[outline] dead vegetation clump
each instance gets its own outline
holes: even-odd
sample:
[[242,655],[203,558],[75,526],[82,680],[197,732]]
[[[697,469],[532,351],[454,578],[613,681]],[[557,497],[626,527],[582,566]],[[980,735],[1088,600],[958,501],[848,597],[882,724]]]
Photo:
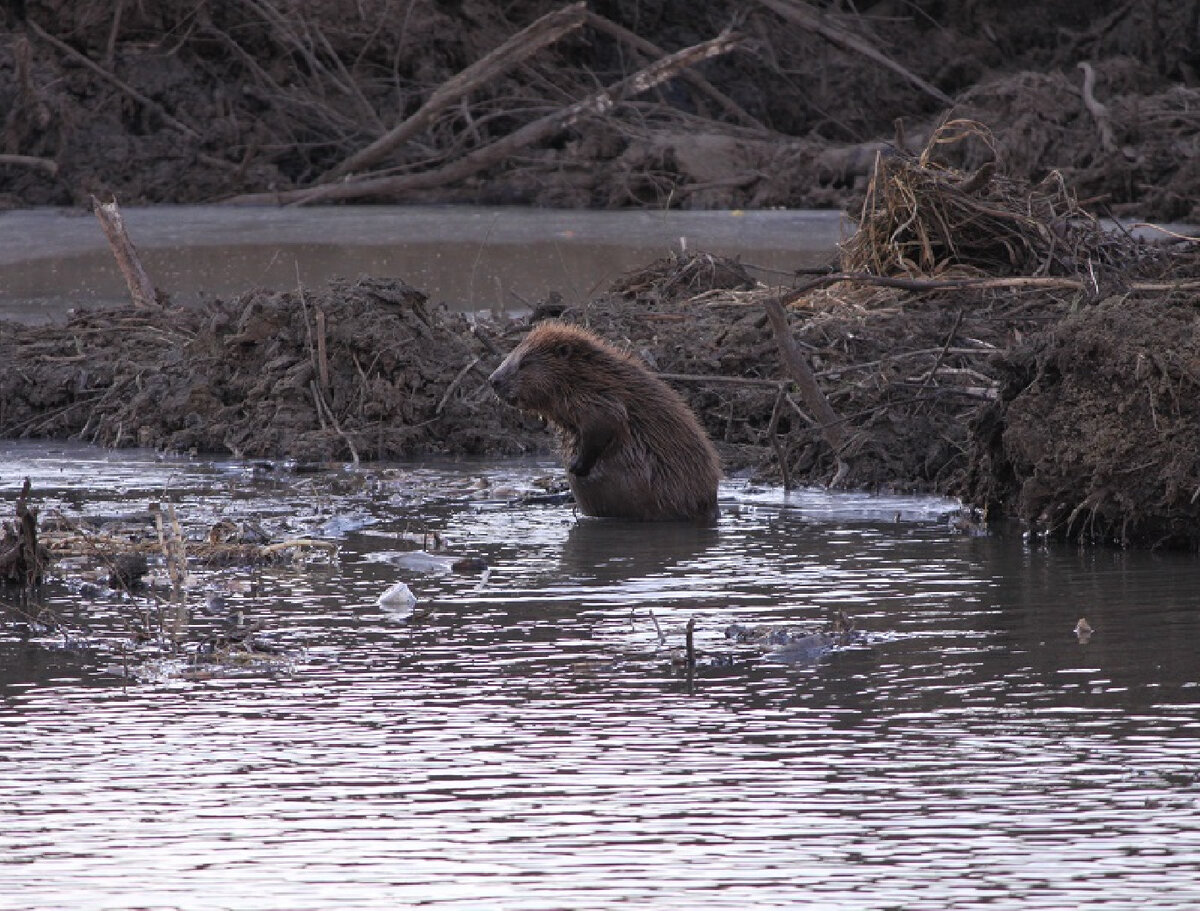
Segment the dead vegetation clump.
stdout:
[[757,283],[744,266],[736,260],[705,253],[672,253],[640,269],[630,271],[613,282],[610,287],[611,292],[649,305],[694,297],[713,290],[729,290],[746,291],[754,288]]
[[1121,236],[1104,230],[1095,216],[1081,207],[1058,171],[1035,183],[998,174],[993,155],[970,174],[945,163],[944,150],[974,143],[994,152],[996,140],[982,123],[955,119],[940,125],[916,160],[902,155],[879,156],[862,205],[858,231],[842,246],[842,270],[884,276],[1076,276],[1087,270],[1106,272],[1128,269],[1144,252]]

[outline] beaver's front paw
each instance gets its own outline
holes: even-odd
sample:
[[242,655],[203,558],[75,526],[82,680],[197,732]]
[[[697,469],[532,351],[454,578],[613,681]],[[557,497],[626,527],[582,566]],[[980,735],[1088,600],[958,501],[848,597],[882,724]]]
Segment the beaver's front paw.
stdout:
[[587,477],[591,470],[592,464],[584,459],[583,456],[577,456],[568,467],[568,471],[572,474],[578,477]]

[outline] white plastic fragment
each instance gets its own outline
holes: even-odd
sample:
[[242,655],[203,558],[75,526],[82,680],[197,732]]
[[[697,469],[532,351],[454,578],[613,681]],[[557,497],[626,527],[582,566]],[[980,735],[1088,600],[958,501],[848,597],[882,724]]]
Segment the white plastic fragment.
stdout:
[[406,584],[402,582],[397,582],[391,586],[380,595],[377,602],[382,609],[395,613],[411,613],[417,602],[416,598]]

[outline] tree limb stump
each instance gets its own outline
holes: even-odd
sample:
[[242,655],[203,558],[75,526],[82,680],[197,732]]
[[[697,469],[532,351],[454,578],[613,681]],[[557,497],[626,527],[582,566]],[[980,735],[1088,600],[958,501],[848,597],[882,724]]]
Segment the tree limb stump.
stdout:
[[131,299],[135,307],[143,308],[152,307],[158,303],[158,293],[141,263],[135,248],[128,236],[117,203],[101,203],[93,195],[92,200],[94,210],[108,241],[120,270],[129,290]]
[[829,404],[817,381],[815,374],[791,333],[782,303],[778,298],[772,297],[765,300],[765,308],[777,341],[785,368],[797,385],[806,405],[818,422],[823,437],[836,455],[844,444],[846,436],[842,420]]

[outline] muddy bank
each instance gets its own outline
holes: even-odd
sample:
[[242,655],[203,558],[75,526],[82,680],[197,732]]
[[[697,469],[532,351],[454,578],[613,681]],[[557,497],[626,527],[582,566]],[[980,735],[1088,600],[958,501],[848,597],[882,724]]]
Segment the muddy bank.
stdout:
[[[838,483],[861,489],[939,492],[962,496],[995,516],[1016,515],[1045,532],[1125,543],[1195,547],[1200,538],[1197,396],[1200,356],[1195,327],[1196,290],[1167,294],[1128,290],[1098,298],[1077,288],[947,288],[918,293],[845,281],[805,294],[790,307],[792,328],[849,435],[845,446],[833,452],[784,373],[762,302],[787,291],[758,285],[733,261],[695,254],[660,261],[623,279],[583,309],[544,301],[531,319],[553,315],[583,323],[637,353],[679,387],[717,443],[728,471],[746,470],[766,481],[826,485],[847,465]],[[7,437],[68,437],[108,445],[306,460],[550,451],[548,430],[495,401],[485,377],[529,326],[529,319],[474,327],[464,316],[427,308],[421,294],[398,280],[365,282],[282,294],[252,293],[200,309],[89,311],[60,326],[5,326],[0,342],[0,433]]]
[[987,509],[1018,514],[1034,530],[1080,540],[1194,549],[1200,546],[1200,325],[1196,317],[1200,293],[1146,298],[1115,295],[1070,313],[1058,324],[999,363],[1002,384],[999,401],[976,418],[972,464],[964,492]]
[[400,281],[361,281],[315,291],[255,292],[200,308],[114,308],[81,312],[63,325],[36,327],[7,324],[0,341],[0,433],[9,437],[67,437],[108,446],[145,446],[173,451],[223,452],[246,458],[373,459],[437,453],[515,453],[534,448],[539,438],[531,426],[504,420],[484,382],[500,351],[486,335],[473,333],[465,317],[429,308],[423,294]]
[[[1200,245],[1186,239],[1145,240],[1104,228],[1061,179],[1032,182],[998,173],[990,162],[969,173],[951,165],[940,154],[992,137],[980,124],[953,123],[940,130],[921,154],[882,160],[865,191],[857,233],[845,242],[829,271],[797,275],[788,286],[764,286],[736,261],[702,253],[676,254],[624,275],[586,305],[568,306],[556,295],[537,303],[528,319],[480,322],[430,306],[424,294],[401,281],[378,279],[282,293],[253,292],[195,310],[158,306],[87,312],[57,326],[6,326],[0,337],[0,434],[12,437],[67,437],[108,445],[305,460],[361,460],[437,454],[505,454],[548,450],[547,430],[496,402],[486,377],[533,323],[550,315],[583,324],[636,354],[682,391],[719,447],[726,469],[777,482],[954,494],[992,516],[1014,516],[1047,535],[1141,546],[1200,547],[1200,424],[1197,420],[1200,350],[1194,313],[1200,298]],[[781,353],[780,339],[792,339],[812,375],[807,381]],[[786,305],[780,329],[767,315]]]
[[[1006,5],[877,2],[837,9],[787,0],[755,0],[732,21],[727,3],[595,1],[585,8],[556,0],[459,4],[370,0],[282,5],[276,2],[123,4],[27,0],[0,11],[0,206],[81,205],[94,193],[126,203],[211,201],[244,195],[262,201],[309,199],[611,207],[843,207],[865,184],[875,154],[918,149],[941,117],[971,117],[985,122],[1002,141],[1001,169],[1036,182],[1056,169],[1094,204],[1155,219],[1200,220],[1196,110],[1199,99],[1195,5],[1121,3],[1116,0]],[[983,145],[963,150],[962,166],[971,171],[994,151]]]

